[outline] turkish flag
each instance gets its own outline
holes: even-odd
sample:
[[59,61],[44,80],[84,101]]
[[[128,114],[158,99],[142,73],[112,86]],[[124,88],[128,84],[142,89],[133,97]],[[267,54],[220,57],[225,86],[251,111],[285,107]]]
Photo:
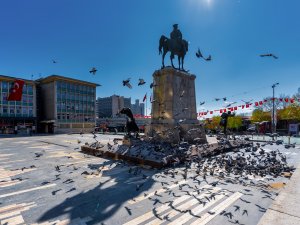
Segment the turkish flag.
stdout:
[[24,81],[22,80],[15,80],[14,83],[13,87],[10,90],[9,96],[7,97],[7,101],[21,101],[22,97],[22,92],[24,84]]
[[210,114],[213,114],[213,111],[210,111]]
[[146,93],[143,99],[143,101],[144,103],[147,98],[147,95]]

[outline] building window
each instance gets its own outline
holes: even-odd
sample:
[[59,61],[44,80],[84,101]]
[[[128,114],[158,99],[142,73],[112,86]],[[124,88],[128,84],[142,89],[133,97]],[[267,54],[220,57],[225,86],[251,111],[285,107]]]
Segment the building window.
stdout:
[[31,93],[33,92],[33,86],[31,85],[27,85],[28,92]]
[[27,95],[22,95],[22,103],[27,103]]
[[27,107],[23,107],[22,110],[22,114],[24,115],[28,115],[28,112]]
[[23,93],[27,93],[27,85],[25,84],[24,83],[22,93],[25,94]]
[[17,114],[21,114],[22,112],[22,110],[20,106],[17,106],[16,108],[16,112]]
[[15,114],[15,107],[14,106],[10,106],[10,114]]
[[3,114],[8,114],[8,106],[4,105],[3,106]]
[[29,107],[29,116],[33,116],[33,107]]
[[28,103],[33,103],[33,96],[28,96]]
[[2,81],[2,92],[7,92],[8,90],[8,82]]

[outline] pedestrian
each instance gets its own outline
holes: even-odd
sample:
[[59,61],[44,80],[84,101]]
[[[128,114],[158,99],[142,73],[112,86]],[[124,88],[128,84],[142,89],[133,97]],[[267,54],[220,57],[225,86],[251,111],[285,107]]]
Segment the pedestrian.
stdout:
[[223,126],[224,129],[223,130],[224,135],[226,136],[227,132],[227,128],[228,118],[229,117],[235,116],[235,114],[231,114],[231,111],[227,112],[229,113],[223,112],[225,113],[222,113],[221,117],[220,126]]

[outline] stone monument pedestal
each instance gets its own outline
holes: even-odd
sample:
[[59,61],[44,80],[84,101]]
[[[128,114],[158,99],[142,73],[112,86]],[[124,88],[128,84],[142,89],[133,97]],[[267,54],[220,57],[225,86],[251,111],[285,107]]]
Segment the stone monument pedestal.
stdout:
[[163,141],[173,143],[177,143],[182,140],[190,142],[203,143],[207,143],[204,129],[197,119],[195,88],[195,80],[196,76],[185,72],[168,67],[163,69],[155,71],[153,75],[153,79],[154,85],[153,89],[152,112],[151,124],[145,128],[146,137],[159,141]]

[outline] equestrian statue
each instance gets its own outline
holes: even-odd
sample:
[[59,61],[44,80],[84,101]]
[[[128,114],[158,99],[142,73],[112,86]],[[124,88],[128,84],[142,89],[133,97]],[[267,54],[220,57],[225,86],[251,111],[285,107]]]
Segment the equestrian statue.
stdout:
[[159,41],[159,54],[162,54],[162,68],[165,68],[164,61],[165,56],[169,50],[171,52],[170,56],[172,67],[175,68],[173,62],[174,56],[177,55],[178,57],[179,68],[177,69],[185,71],[183,66],[184,62],[184,58],[186,53],[188,50],[188,43],[186,40],[182,39],[182,34],[180,30],[178,28],[178,24],[174,24],[173,26],[173,30],[170,35],[170,39],[163,35],[161,37]]

